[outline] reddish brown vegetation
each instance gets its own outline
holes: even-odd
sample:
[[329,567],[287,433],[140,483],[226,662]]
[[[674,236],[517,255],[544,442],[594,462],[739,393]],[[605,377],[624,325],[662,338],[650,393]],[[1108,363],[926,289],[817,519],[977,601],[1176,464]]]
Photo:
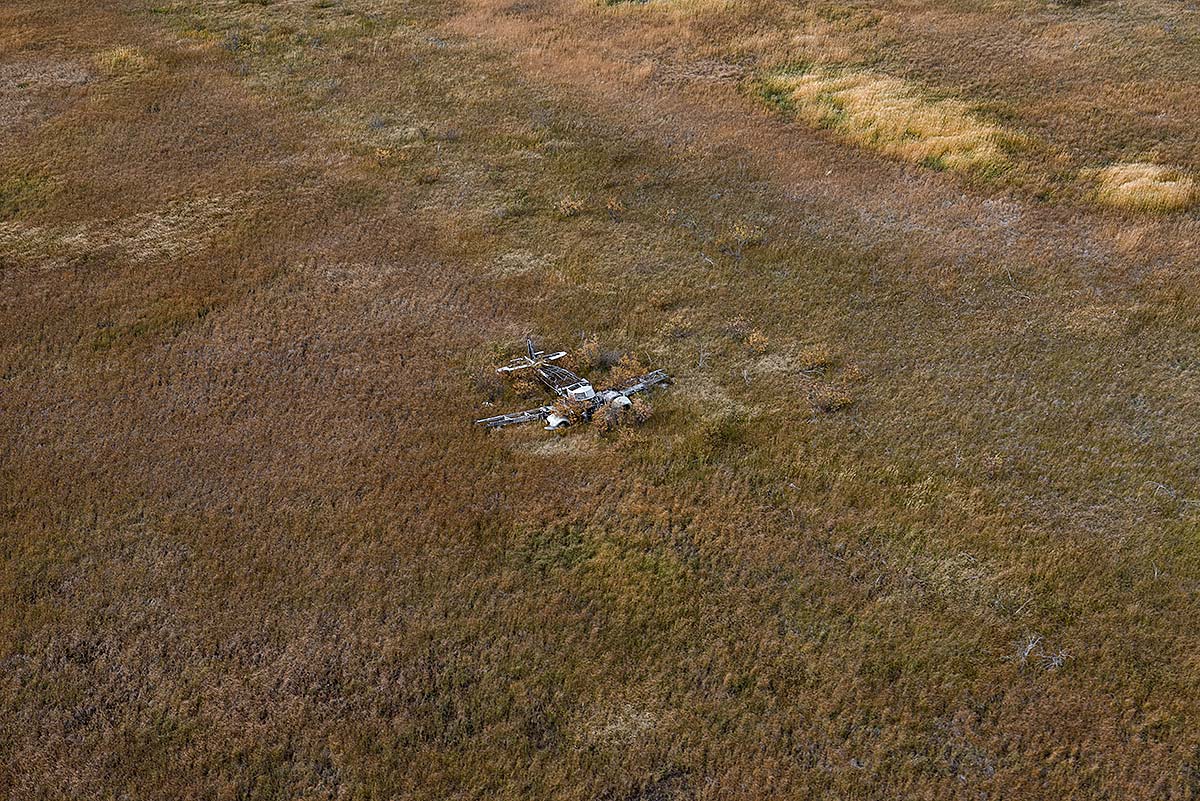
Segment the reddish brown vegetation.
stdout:
[[[1062,190],[1067,210],[1037,197],[1049,175],[1022,175],[1000,190],[868,155],[766,114],[739,88],[736,56],[762,57],[738,32],[760,30],[773,5],[694,2],[678,15],[562,3],[395,4],[388,0],[252,3],[37,2],[0,5],[0,790],[15,798],[1166,798],[1200,793],[1196,525],[1197,270],[1194,213],[1148,219],[1092,210],[1073,183]],[[1152,2],[1127,9],[968,10],[936,7],[859,26],[864,9],[795,7],[842,31],[851,61],[880,38],[926,82],[983,93],[1022,87],[1024,65],[1071,35],[1120,30],[1129,13],[1174,14]],[[581,343],[578,365],[599,383],[634,367],[612,355],[636,352],[678,379],[615,434],[478,431],[469,421],[519,399],[490,373],[532,329],[549,345]],[[1104,131],[1062,112],[1095,87],[1065,80],[1017,121],[1060,149],[1133,160],[1105,149],[1124,131],[1133,150],[1189,122],[1195,86],[1155,28],[1086,56],[1120,112]],[[1193,170],[1195,153],[1168,136],[1159,155]],[[838,44],[817,22],[804,35]]]

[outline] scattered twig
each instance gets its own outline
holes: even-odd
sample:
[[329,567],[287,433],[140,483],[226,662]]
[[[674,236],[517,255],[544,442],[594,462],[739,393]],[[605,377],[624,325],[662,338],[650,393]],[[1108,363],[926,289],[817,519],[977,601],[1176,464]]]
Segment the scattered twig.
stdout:
[[1043,638],[1039,635],[1030,635],[1021,651],[1021,659],[1022,663],[1026,662],[1030,656],[1041,642]]
[[1063,666],[1069,655],[1064,649],[1056,654],[1048,655],[1045,654],[1041,655],[1042,663],[1043,668],[1048,671],[1057,669]]

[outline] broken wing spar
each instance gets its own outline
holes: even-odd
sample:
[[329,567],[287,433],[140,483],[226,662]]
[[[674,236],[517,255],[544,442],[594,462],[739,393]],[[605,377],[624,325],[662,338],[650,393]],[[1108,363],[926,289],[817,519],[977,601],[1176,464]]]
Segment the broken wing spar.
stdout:
[[[497,368],[497,372],[510,373],[521,370],[531,370],[536,378],[556,395],[584,405],[584,415],[587,419],[598,409],[611,402],[622,408],[631,406],[630,396],[647,391],[657,386],[670,383],[670,377],[664,370],[655,370],[633,379],[617,388],[597,392],[589,381],[552,362],[566,355],[563,351],[548,353],[536,350],[531,339],[527,339],[527,355],[511,360],[507,365]],[[523,411],[476,420],[477,424],[495,428],[538,420],[546,421],[546,430],[552,430],[568,426],[569,420],[556,412],[553,404]]]

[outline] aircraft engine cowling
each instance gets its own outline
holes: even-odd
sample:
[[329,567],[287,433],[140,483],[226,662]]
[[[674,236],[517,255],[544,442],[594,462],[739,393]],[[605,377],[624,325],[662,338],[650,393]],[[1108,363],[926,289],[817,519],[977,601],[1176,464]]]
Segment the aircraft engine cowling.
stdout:
[[552,413],[547,416],[545,430],[556,430],[568,426],[570,422],[568,418],[556,413]]

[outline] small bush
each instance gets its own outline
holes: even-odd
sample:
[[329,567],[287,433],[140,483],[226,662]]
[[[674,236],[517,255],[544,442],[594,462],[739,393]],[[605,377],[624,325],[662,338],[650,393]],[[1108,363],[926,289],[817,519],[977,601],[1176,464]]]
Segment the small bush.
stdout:
[[832,350],[827,344],[821,343],[803,348],[797,356],[797,368],[803,372],[817,372],[826,370],[833,365],[835,358]]
[[470,378],[471,383],[476,392],[483,396],[488,403],[494,403],[503,395],[505,388],[505,383],[494,369],[482,367],[472,371]]
[[848,390],[843,386],[829,382],[821,381],[815,383],[809,388],[808,397],[810,404],[815,411],[826,413],[831,413],[848,407],[854,403],[854,399]]
[[510,387],[517,396],[523,398],[529,398],[542,393],[542,387],[536,382],[524,377],[516,377],[510,383]]
[[653,417],[653,409],[649,401],[644,398],[634,398],[629,406],[622,407],[612,403],[605,404],[594,412],[591,423],[593,430],[602,435],[615,431],[621,428],[645,424]]
[[570,218],[579,215],[584,209],[584,203],[581,199],[573,197],[566,197],[557,201],[554,208],[557,215],[563,218]]
[[654,416],[654,411],[650,402],[644,398],[638,397],[632,399],[631,405],[628,411],[636,423],[640,425],[649,421]]
[[641,361],[631,354],[626,354],[611,370],[608,376],[607,385],[611,387],[619,387],[634,380],[647,372],[647,368]]
[[691,334],[694,326],[690,315],[685,310],[676,310],[665,320],[661,328],[661,333],[665,336],[672,339],[681,339],[686,337]]
[[622,355],[619,351],[602,349],[596,337],[591,337],[583,342],[581,346],[569,357],[569,364],[576,372],[603,369],[609,369],[621,362]]
[[594,337],[585,341],[577,351],[574,360],[579,367],[583,368],[594,366],[597,362],[600,356],[600,349],[598,341]]
[[981,464],[984,474],[990,479],[995,479],[1000,477],[1004,474],[1006,466],[1006,461],[1004,456],[1000,454],[987,454],[981,460]]
[[754,353],[763,354],[768,350],[770,343],[769,338],[759,329],[754,329],[746,336],[746,344]]
[[574,426],[586,421],[588,413],[591,408],[589,404],[576,401],[566,397],[560,397],[553,405],[554,412],[567,420],[569,425]]
[[752,329],[750,322],[743,316],[737,316],[728,321],[726,325],[727,330],[730,336],[736,339],[743,339],[749,335]]
[[625,206],[616,196],[608,198],[605,207],[611,219],[615,222],[620,221],[626,210]]
[[428,185],[436,183],[442,178],[441,169],[434,167],[423,169],[416,177],[417,184]]
[[621,410],[611,403],[607,403],[600,407],[593,415],[591,422],[593,430],[602,435],[610,432],[616,429],[619,425],[621,421]]
[[403,163],[411,161],[412,155],[411,151],[402,148],[386,147],[380,147],[375,149],[374,154],[376,162],[380,166],[386,166]]

